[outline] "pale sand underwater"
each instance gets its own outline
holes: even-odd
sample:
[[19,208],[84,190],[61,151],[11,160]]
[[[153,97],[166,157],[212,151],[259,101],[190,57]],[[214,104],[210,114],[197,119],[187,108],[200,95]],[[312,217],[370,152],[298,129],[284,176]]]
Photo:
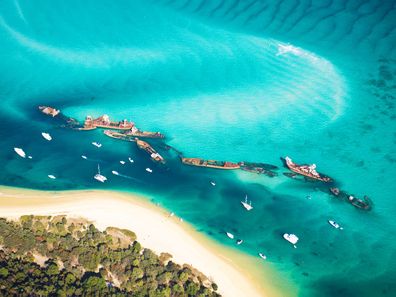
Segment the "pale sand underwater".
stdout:
[[[258,267],[256,262],[261,260],[237,252],[222,246],[208,239],[193,229],[189,224],[170,214],[161,208],[146,201],[142,197],[117,192],[93,190],[87,191],[64,191],[50,192],[0,187],[0,217],[15,219],[23,215],[56,215],[65,214],[70,217],[83,217],[93,222],[101,231],[110,226],[129,229],[136,233],[139,241],[145,247],[152,249],[157,253],[166,252],[170,253],[177,264],[189,264],[196,268],[215,281],[219,287],[218,292],[224,296],[236,297],[245,296],[293,296],[294,289],[290,287],[285,287],[269,268],[264,270]],[[278,289],[282,285],[282,292]]]

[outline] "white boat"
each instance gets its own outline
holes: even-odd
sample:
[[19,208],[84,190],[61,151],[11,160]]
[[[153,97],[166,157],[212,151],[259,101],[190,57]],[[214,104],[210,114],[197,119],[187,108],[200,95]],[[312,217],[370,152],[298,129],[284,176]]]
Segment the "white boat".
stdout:
[[210,182],[212,186],[216,186],[216,183],[212,181],[210,181]]
[[53,175],[49,175],[47,176],[51,179],[55,179],[57,178]]
[[98,163],[98,173],[93,177],[100,182],[104,183],[107,179],[105,176],[101,175],[100,171],[100,167]]
[[122,160],[118,162],[120,162],[120,164],[124,165],[125,163],[126,162]]
[[226,234],[230,239],[234,239],[234,235],[232,233],[226,232]]
[[81,157],[86,160],[87,158],[87,156],[83,155]]
[[267,257],[265,257],[267,256],[261,253],[258,253],[258,254],[262,259],[266,260]]
[[151,170],[153,169],[148,168],[145,169],[145,170],[150,173],[154,172]]
[[40,134],[44,137],[43,138],[49,141],[53,140],[52,139],[51,135],[48,133],[43,132]]
[[102,144],[101,144],[97,142],[92,142],[92,146],[93,145],[99,148],[102,147]]
[[296,248],[296,245],[294,245],[298,242],[299,238],[294,234],[289,234],[285,233],[284,235],[283,233],[283,238],[292,244],[293,244],[294,248]]
[[26,157],[26,153],[22,150],[24,149],[18,148],[15,147],[14,150],[20,157],[24,158]]
[[242,239],[238,239],[236,242],[237,245],[239,245],[243,243],[243,240]]
[[27,157],[30,159],[32,159],[32,156],[30,155]]
[[132,158],[128,157],[128,159],[130,163],[134,163],[134,160]]
[[112,174],[117,175],[119,175],[119,172],[113,170],[112,173]]
[[251,200],[250,203],[248,203],[247,198],[247,194],[245,197],[245,201],[241,201],[241,203],[246,210],[249,211],[254,208],[253,207],[251,204]]
[[342,230],[343,228],[336,222],[332,220],[329,220],[328,223],[335,228],[338,229]]

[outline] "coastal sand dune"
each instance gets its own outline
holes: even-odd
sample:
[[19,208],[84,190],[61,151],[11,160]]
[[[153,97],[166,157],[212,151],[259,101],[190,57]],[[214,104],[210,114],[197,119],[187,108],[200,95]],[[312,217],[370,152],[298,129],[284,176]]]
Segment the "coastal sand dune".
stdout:
[[[16,189],[1,187],[0,192],[0,217],[14,219],[26,214],[41,215],[52,215],[65,214],[71,217],[83,217],[93,222],[99,229],[103,230],[109,226],[129,229],[135,232],[143,246],[151,249],[158,253],[167,252],[173,255],[173,260],[180,264],[189,264],[196,268],[215,281],[219,287],[219,293],[225,296],[235,297],[248,296],[285,296],[268,285],[264,286],[260,280],[247,270],[249,263],[256,260],[219,246],[205,238],[185,223],[180,221],[177,217],[171,216],[164,210],[144,200],[140,197],[122,193],[106,191],[88,191],[48,192]],[[245,264],[241,268],[240,263]]]

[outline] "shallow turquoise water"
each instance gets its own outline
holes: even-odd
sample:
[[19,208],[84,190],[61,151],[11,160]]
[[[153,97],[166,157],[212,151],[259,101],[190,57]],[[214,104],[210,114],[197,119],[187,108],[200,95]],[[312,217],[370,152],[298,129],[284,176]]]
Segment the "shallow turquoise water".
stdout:
[[[0,111],[1,121],[0,180],[5,185],[44,189],[107,188],[143,193],[225,245],[235,245],[223,233],[228,230],[245,241],[238,249],[254,255],[261,250],[285,278],[298,285],[301,296],[392,296],[396,290],[395,236],[394,167],[396,160],[395,90],[396,86],[396,38],[394,1],[144,1],[41,1],[1,1],[0,6]],[[36,108],[41,104],[57,106],[65,114],[82,120],[87,113],[96,116],[106,113],[115,118],[130,118],[145,130],[158,130],[168,135],[167,142],[188,156],[238,161],[243,160],[271,163],[281,167],[280,156],[288,155],[300,162],[316,162],[320,170],[335,178],[340,187],[359,196],[369,195],[376,205],[372,212],[363,212],[333,199],[317,184],[298,182],[281,176],[273,178],[238,172],[223,172],[181,166],[175,154],[161,149],[161,143],[153,143],[168,160],[167,167],[159,167],[149,161],[134,145],[105,138],[100,131],[79,132],[58,128],[59,123],[40,114]],[[280,237],[285,232],[295,232],[301,239],[295,250]],[[92,178],[98,162],[110,181],[102,186]],[[248,213],[239,204],[246,193],[252,201],[255,209]],[[32,160],[21,159],[12,150],[17,145],[33,156]],[[334,219],[345,227],[340,233],[327,224],[327,219]],[[39,135],[43,130],[52,134],[53,142],[47,142]],[[110,170],[117,170],[129,178],[112,177]],[[119,160],[126,160],[130,155],[136,163],[119,164]],[[104,146],[99,150],[90,144],[99,140]],[[54,181],[47,178],[48,173],[58,176]],[[153,167],[153,175],[146,172],[145,167]],[[216,187],[210,186],[211,179],[216,181]],[[80,159],[82,154],[88,155],[88,160]]]

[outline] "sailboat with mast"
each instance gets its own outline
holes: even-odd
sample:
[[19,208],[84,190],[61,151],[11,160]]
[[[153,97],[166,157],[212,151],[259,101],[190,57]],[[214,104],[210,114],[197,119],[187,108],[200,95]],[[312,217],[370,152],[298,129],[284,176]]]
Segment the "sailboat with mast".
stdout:
[[105,176],[101,174],[100,169],[99,163],[98,165],[98,172],[94,177],[94,179],[98,180],[98,181],[103,183],[107,180],[107,176],[106,178]]
[[248,203],[247,196],[246,194],[245,199],[245,201],[241,201],[242,206],[248,211],[252,210],[253,208],[251,201],[249,202],[251,203]]

